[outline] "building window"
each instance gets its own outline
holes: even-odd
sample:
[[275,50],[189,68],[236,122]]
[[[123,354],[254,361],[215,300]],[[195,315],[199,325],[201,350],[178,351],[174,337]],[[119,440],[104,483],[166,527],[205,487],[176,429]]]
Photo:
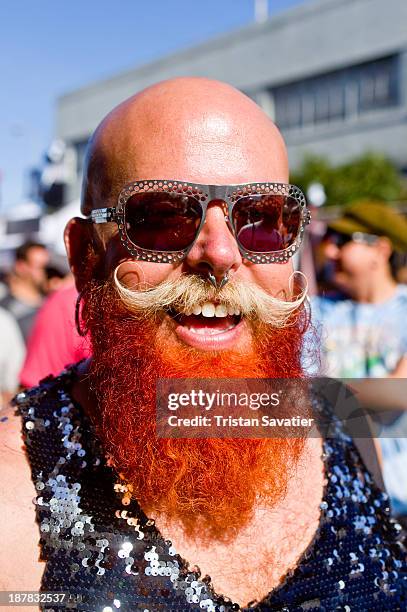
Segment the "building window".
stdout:
[[393,104],[397,102],[397,63],[390,60],[394,58],[384,58],[386,59],[373,62],[366,66],[364,70],[360,72],[359,105],[360,112],[377,108],[382,108]]
[[283,129],[325,123],[374,110],[393,106],[399,104],[398,55],[388,57],[338,70],[285,85],[275,87],[269,90],[274,97],[276,123]]
[[86,150],[88,143],[88,139],[84,139],[82,140],[73,142],[71,146],[74,148],[76,155],[76,167],[77,175],[80,176],[82,175],[83,168]]

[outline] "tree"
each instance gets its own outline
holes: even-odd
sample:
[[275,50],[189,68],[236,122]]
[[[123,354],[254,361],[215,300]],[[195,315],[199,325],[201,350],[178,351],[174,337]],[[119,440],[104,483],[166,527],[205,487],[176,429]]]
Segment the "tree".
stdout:
[[340,166],[334,166],[325,158],[312,155],[307,155],[300,169],[292,174],[290,180],[305,192],[311,183],[320,182],[324,187],[327,197],[326,205],[344,205],[356,200],[364,198],[376,200],[393,201],[406,198],[407,191],[402,178],[395,165],[387,158],[377,153],[369,152]]

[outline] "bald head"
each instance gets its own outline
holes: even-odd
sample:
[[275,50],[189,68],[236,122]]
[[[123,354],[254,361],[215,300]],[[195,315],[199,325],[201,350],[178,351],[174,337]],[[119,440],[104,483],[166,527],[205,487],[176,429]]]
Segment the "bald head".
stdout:
[[86,163],[82,201],[82,212],[87,215],[92,208],[115,205],[119,193],[123,186],[135,180],[158,178],[175,179],[207,184],[229,184],[260,181],[286,182],[288,178],[287,156],[284,143],[278,130],[264,112],[249,98],[234,88],[224,83],[201,78],[178,78],[159,83],[128,99],[109,113],[96,130],[91,140]]

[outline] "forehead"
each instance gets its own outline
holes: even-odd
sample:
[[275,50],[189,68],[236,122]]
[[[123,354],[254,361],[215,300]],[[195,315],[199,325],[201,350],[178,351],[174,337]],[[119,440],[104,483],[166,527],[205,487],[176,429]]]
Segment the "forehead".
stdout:
[[265,139],[258,126],[218,112],[199,116],[194,115],[173,125],[169,123],[162,125],[160,130],[154,130],[145,135],[144,141],[134,143],[137,153],[134,158],[128,160],[128,171],[132,173],[135,180],[146,178],[176,178],[204,184],[229,184],[262,181],[285,182],[288,177],[285,157],[278,142]]
[[88,184],[92,191],[91,201],[84,201],[83,211],[88,209],[102,199],[113,204],[123,186],[133,181],[147,179],[174,179],[203,184],[237,184],[249,182],[288,182],[287,158],[284,143],[276,127],[254,102],[231,88],[225,89],[219,88],[208,97],[203,94],[200,88],[181,92],[172,84],[170,92],[144,93],[124,103],[112,112],[99,127],[93,139],[89,157],[88,174],[84,184],[86,197]]
[[42,262],[48,260],[49,255],[46,249],[42,247],[40,247],[34,246],[36,247],[32,247],[27,251],[27,255],[26,257],[27,261],[32,262]]

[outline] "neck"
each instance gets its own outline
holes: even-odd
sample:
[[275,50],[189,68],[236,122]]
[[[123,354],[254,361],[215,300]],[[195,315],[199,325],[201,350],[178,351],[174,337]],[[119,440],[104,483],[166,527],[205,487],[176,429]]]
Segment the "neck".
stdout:
[[398,285],[391,275],[390,271],[383,272],[369,275],[369,280],[366,284],[360,283],[358,286],[354,296],[355,301],[362,303],[368,303],[375,304],[384,302],[392,298]]
[[14,275],[9,278],[9,288],[12,295],[17,299],[34,307],[40,305],[42,300],[42,295],[34,285],[28,283],[16,275]]

